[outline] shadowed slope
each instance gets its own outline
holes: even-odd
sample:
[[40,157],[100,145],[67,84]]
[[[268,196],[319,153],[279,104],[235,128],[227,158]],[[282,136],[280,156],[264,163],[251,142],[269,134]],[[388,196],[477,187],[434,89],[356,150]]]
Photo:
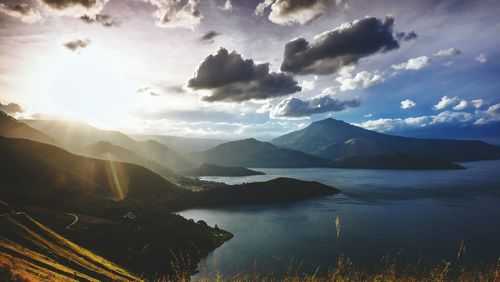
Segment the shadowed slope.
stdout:
[[78,210],[99,212],[103,207],[118,208],[127,208],[167,201],[190,192],[171,183],[154,173],[142,167],[131,164],[92,159],[74,155],[57,147],[21,139],[2,138],[0,140],[0,170],[3,176],[0,197],[14,205],[29,205],[51,207],[62,206]]
[[200,152],[192,154],[193,158],[200,163],[206,163],[227,166],[257,167],[278,168],[301,167],[328,167],[332,161],[314,156],[301,152],[283,148],[279,148],[268,142],[263,142],[252,139],[246,139],[244,140],[234,141],[225,143],[205,152]]
[[48,144],[57,145],[57,142],[52,139],[48,136],[40,131],[29,126],[22,122],[18,121],[0,110],[0,136],[12,138],[20,138],[27,139],[39,142]]

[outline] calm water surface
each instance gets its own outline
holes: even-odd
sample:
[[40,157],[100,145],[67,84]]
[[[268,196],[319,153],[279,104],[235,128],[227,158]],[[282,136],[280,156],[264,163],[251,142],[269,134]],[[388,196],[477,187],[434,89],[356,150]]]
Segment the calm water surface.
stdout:
[[[335,263],[340,255],[351,258],[356,265],[367,270],[382,265],[381,258],[387,255],[398,258],[399,263],[406,264],[419,260],[425,264],[433,264],[445,259],[454,261],[462,240],[467,248],[462,263],[466,265],[476,265],[482,263],[494,263],[500,256],[500,160],[463,163],[467,170],[414,171],[327,169],[259,169],[267,175],[246,177],[207,177],[203,179],[225,182],[232,184],[267,180],[282,176],[318,181],[342,189],[342,194],[312,199],[296,203],[207,209],[196,209],[180,212],[182,216],[204,221],[230,231],[236,236],[214,251],[200,263],[198,277],[211,277],[216,271],[226,277],[242,273],[271,274],[292,265],[304,272],[325,271]],[[336,236],[335,219],[338,215],[341,221],[340,238]]]

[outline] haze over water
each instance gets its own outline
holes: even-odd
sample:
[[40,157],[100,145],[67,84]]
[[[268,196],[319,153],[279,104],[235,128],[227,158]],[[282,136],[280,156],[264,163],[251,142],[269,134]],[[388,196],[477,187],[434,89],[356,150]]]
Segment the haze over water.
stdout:
[[[356,265],[368,270],[375,265],[381,265],[382,257],[389,254],[403,265],[421,259],[422,264],[433,264],[445,259],[454,262],[460,245],[463,240],[467,249],[461,263],[468,265],[490,264],[496,262],[500,247],[497,240],[500,236],[500,178],[497,173],[500,161],[464,162],[465,170],[413,171],[331,169],[259,169],[267,175],[246,177],[206,177],[202,179],[227,182],[231,184],[266,180],[281,176],[318,181],[342,189],[341,194],[295,203],[209,209],[198,209],[181,212],[182,216],[204,221],[235,233],[235,237],[218,248],[200,264],[198,277],[210,276],[216,270],[225,277],[245,272],[251,273],[255,271],[260,274],[277,272],[292,264],[305,272],[326,271],[328,267],[334,265],[339,255],[351,258]],[[337,215],[341,221],[340,239],[336,237],[335,219]]]

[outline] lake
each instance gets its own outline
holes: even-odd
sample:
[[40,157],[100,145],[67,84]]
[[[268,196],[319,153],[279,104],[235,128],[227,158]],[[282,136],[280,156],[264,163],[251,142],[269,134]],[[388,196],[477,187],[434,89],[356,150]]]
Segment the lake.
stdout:
[[[342,189],[341,194],[307,200],[295,203],[188,210],[179,213],[184,217],[201,220],[232,232],[235,236],[202,260],[199,266],[200,273],[194,277],[213,277],[215,271],[227,278],[240,273],[279,274],[291,265],[303,272],[324,272],[334,265],[340,255],[350,258],[356,266],[368,271],[386,264],[382,257],[388,256],[404,266],[419,261],[421,266],[437,264],[443,260],[455,261],[461,242],[465,245],[465,253],[460,262],[465,265],[493,264],[500,256],[500,160],[462,163],[466,170],[415,171],[335,169],[312,168],[308,169],[255,169],[266,173],[266,175],[246,177],[206,177],[202,179],[232,184],[267,180],[282,176],[318,181]],[[341,224],[340,235],[337,239],[335,217],[339,217]]]

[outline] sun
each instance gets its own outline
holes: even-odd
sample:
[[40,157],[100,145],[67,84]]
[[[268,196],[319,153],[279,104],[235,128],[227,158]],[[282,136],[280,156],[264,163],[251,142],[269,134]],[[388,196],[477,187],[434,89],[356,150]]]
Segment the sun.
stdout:
[[135,91],[134,85],[130,78],[131,66],[126,63],[126,59],[120,58],[115,51],[94,44],[82,50],[74,52],[61,47],[48,53],[37,61],[34,72],[31,77],[32,93],[38,93],[43,110],[54,115],[81,120],[91,123],[96,123],[117,118],[125,112],[128,105],[134,103]]

